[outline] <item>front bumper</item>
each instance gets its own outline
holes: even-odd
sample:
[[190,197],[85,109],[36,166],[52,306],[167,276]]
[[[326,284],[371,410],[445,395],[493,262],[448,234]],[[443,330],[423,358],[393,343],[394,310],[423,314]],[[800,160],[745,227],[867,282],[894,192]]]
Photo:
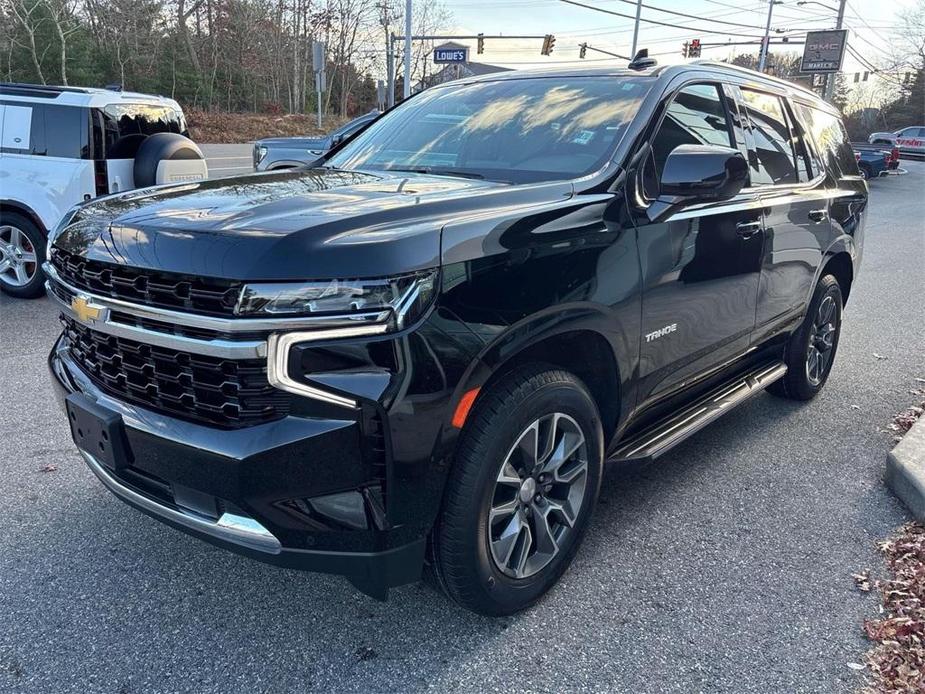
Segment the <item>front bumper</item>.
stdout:
[[49,366],[60,402],[74,392],[121,416],[132,461],[126,469],[114,472],[82,450],[86,463],[108,489],[125,502],[174,527],[232,551],[278,566],[343,575],[363,592],[383,600],[389,588],[418,581],[423,565],[426,531],[423,525],[392,524],[384,511],[384,480],[364,457],[361,424],[359,420],[293,416],[247,428],[224,430],[177,419],[111,398],[96,387],[71,359],[62,338],[49,355]]

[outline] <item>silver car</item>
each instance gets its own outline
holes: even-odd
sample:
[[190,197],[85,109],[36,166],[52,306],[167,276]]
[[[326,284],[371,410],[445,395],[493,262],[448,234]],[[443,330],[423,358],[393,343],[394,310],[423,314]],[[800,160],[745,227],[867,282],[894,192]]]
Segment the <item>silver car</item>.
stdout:
[[253,162],[255,171],[264,171],[309,166],[320,160],[329,150],[356,134],[379,116],[381,112],[374,110],[348,122],[336,130],[324,136],[316,137],[285,137],[267,138],[256,141],[253,150]]
[[874,133],[869,136],[869,142],[873,144],[887,144],[899,147],[901,153],[912,154],[925,155],[925,126],[910,126],[895,132],[878,132]]

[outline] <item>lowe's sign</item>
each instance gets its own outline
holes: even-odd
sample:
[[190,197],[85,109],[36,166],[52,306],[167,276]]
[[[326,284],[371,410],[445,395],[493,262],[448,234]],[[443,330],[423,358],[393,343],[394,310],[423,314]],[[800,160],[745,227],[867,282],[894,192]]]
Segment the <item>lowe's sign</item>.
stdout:
[[433,59],[435,63],[443,64],[468,63],[468,47],[454,44],[447,44],[435,48]]

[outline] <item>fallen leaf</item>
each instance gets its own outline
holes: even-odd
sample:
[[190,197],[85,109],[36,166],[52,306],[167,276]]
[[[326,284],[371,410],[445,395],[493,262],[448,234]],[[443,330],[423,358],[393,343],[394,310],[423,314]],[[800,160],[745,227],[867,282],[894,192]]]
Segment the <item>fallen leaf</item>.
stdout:
[[866,666],[860,663],[848,662],[847,665],[850,668],[857,671],[864,670]]
[[41,467],[39,471],[43,473],[47,473],[54,472],[58,470],[57,466],[53,464],[46,464]]

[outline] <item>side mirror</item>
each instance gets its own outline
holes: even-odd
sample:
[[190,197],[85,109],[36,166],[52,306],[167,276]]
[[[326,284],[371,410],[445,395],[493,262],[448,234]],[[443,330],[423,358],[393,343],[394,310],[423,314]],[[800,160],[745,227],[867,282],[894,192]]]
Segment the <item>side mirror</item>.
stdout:
[[677,147],[669,154],[664,167],[660,183],[660,195],[679,198],[675,203],[723,200],[731,198],[738,194],[745,185],[748,175],[748,163],[740,151],[727,147],[712,145],[697,145],[685,144]]
[[344,139],[342,135],[338,134],[333,136],[331,142],[331,146],[332,148],[340,144],[343,140]]

